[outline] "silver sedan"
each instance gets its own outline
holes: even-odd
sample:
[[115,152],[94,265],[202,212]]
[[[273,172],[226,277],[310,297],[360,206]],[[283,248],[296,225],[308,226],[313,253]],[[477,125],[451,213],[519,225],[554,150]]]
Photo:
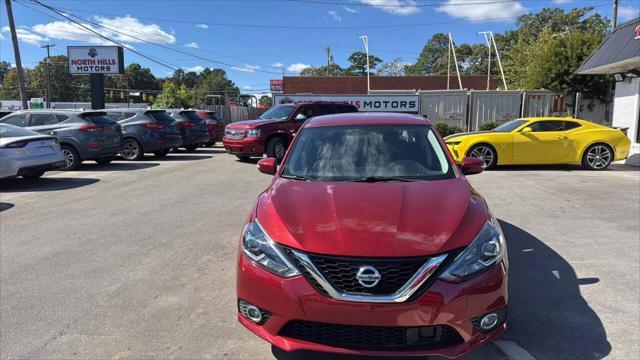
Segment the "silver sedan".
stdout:
[[59,169],[61,167],[65,166],[64,156],[55,137],[43,135],[39,133],[12,125],[4,124],[0,124],[0,178],[6,178],[20,176],[26,178],[37,178],[43,175],[46,171]]

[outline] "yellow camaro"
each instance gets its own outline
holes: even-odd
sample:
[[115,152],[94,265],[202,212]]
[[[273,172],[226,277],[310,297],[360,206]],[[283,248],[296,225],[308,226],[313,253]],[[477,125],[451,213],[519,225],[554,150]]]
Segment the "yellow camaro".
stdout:
[[606,169],[612,161],[627,159],[632,144],[623,131],[582,120],[567,118],[522,118],[505,123],[490,131],[455,134],[444,138],[448,147],[458,163],[465,157],[474,157],[484,159],[487,169],[499,165],[526,164],[582,164],[586,169],[599,170]]

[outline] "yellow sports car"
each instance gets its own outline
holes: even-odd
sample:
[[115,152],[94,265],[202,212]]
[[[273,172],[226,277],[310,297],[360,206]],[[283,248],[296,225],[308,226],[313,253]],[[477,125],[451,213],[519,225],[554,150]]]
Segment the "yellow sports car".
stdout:
[[505,123],[490,131],[455,134],[444,138],[448,147],[458,163],[465,157],[475,157],[484,160],[487,168],[499,165],[524,164],[580,164],[587,169],[598,170],[606,169],[614,161],[626,159],[630,150],[631,142],[622,130],[608,127],[586,121],[569,118],[522,118]]

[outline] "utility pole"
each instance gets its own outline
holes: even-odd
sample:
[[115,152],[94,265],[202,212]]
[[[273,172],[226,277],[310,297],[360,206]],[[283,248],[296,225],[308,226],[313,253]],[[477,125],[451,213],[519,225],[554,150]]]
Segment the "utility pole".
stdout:
[[618,0],[614,0],[613,3],[612,17],[611,24],[611,32],[613,32],[613,31],[617,25],[618,6]]
[[331,61],[331,50],[330,46],[328,46],[325,48],[327,55],[327,69],[326,73],[328,77],[329,76],[329,72]]
[[370,85],[370,70],[369,57],[368,36],[364,35],[359,37],[363,42],[365,48],[366,56],[367,76],[367,94],[369,94],[371,90]]
[[46,69],[46,84],[47,88],[46,97],[46,106],[47,108],[51,108],[52,95],[51,82],[51,69],[50,52],[50,48],[55,46],[55,44],[45,44],[47,45],[42,45],[41,48],[46,48],[47,50]]
[[21,61],[17,35],[13,16],[11,4],[11,0],[5,0],[5,4],[7,9],[7,12],[9,23],[15,57],[16,67],[18,78],[20,96],[22,104],[23,109],[28,109],[28,106],[26,96],[26,91],[25,87],[24,74]]

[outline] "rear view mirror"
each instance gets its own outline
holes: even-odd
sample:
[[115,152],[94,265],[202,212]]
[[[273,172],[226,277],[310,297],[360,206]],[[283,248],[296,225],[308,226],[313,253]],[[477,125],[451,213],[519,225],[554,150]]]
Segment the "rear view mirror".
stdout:
[[530,127],[526,127],[522,129],[521,132],[522,133],[526,133],[531,132],[534,130]]
[[276,173],[277,166],[276,159],[274,158],[265,158],[258,161],[258,170],[263,173],[273,175]]
[[307,120],[307,118],[304,114],[300,113],[295,117],[296,122],[297,121],[302,121]]
[[469,175],[476,174],[480,173],[484,171],[486,166],[485,162],[481,159],[473,157],[466,157],[462,159],[461,166],[461,170],[464,175]]

